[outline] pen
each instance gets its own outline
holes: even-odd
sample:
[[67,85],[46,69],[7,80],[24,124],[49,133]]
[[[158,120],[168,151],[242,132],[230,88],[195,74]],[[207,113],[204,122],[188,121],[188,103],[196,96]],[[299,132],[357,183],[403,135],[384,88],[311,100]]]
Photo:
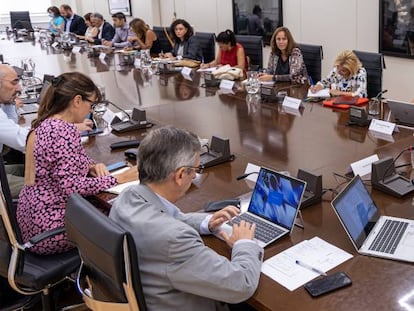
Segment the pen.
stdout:
[[310,85],[313,86],[314,84],[312,77],[310,75],[308,76]]
[[302,267],[307,269],[324,276],[327,276],[327,274],[323,271],[311,266],[307,264],[302,262],[303,261],[296,260],[296,264]]

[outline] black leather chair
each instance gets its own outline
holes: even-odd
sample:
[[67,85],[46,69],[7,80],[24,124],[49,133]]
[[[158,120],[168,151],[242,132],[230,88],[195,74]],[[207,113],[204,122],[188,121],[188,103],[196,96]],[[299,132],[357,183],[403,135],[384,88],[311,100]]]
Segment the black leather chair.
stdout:
[[56,285],[65,280],[73,280],[70,275],[75,274],[80,265],[80,260],[76,250],[54,255],[36,255],[30,252],[30,247],[51,236],[64,232],[64,228],[61,228],[47,232],[42,233],[34,237],[28,243],[23,243],[16,217],[16,204],[13,202],[8,184],[3,158],[0,156],[0,180],[1,184],[0,207],[0,276],[7,278],[10,285],[16,292],[25,295],[34,295],[40,293],[42,298],[42,309],[47,311],[54,309],[50,293],[51,289]]
[[313,81],[316,82],[321,80],[322,65],[323,53],[323,49],[321,45],[299,44],[299,47],[302,53],[305,65],[307,69],[308,75],[312,77]]
[[[169,27],[153,26],[153,30],[156,34],[161,46],[161,50],[165,53],[172,51],[173,47],[170,42],[167,36],[167,33],[169,36]],[[170,34],[170,39],[172,39],[171,35]]]
[[245,53],[249,60],[249,66],[248,70],[257,70],[263,68],[263,40],[262,36],[240,35],[236,35],[236,41],[244,46]]
[[33,31],[33,28],[31,22],[30,15],[29,11],[10,11],[11,28],[14,29],[25,29],[29,31]]
[[147,310],[140,279],[138,260],[134,240],[130,233],[122,228],[102,213],[86,200],[78,194],[72,194],[68,199],[65,218],[66,229],[68,237],[78,248],[82,262],[81,268],[77,280],[78,288],[82,295],[87,306],[93,310],[138,310],[143,311]]
[[386,68],[383,54],[379,53],[360,51],[354,50],[353,52],[357,55],[363,66],[367,72],[367,93],[369,98],[377,96],[382,90],[382,77],[383,69]]
[[204,61],[206,63],[208,63],[214,60],[215,60],[215,33],[196,32],[194,36],[196,37],[199,43],[202,50]]

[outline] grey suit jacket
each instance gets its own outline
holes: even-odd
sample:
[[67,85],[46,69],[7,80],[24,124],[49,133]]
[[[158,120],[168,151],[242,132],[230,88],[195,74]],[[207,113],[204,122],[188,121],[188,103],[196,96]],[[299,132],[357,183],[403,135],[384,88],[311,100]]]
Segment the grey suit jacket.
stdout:
[[122,192],[112,206],[110,217],[133,234],[137,249],[142,283],[148,309],[156,311],[173,310],[203,311],[226,310],[227,306],[218,302],[236,303],[246,300],[254,293],[258,284],[263,256],[263,249],[254,243],[237,243],[233,248],[230,260],[218,254],[204,244],[199,232],[200,225],[208,214],[200,213],[179,214],[177,219],[168,214],[168,210],[156,194],[144,185],[130,187]]

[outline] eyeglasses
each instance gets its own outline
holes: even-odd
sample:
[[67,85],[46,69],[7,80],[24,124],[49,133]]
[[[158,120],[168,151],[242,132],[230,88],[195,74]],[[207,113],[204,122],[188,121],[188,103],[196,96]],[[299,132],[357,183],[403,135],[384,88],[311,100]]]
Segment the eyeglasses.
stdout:
[[182,166],[183,168],[187,168],[194,169],[196,173],[201,174],[202,174],[205,168],[204,165],[200,165],[196,167],[192,166]]
[[91,105],[91,109],[95,109],[95,108],[98,104],[98,102],[90,100],[91,99],[86,98],[82,98],[83,100],[89,102]]

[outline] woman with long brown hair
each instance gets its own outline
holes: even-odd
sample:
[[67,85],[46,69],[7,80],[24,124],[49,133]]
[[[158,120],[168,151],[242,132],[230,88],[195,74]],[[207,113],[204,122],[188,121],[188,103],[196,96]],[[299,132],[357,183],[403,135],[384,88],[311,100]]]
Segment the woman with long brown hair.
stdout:
[[130,43],[140,49],[150,49],[151,54],[158,54],[162,52],[160,43],[155,33],[142,19],[138,18],[134,18],[130,23],[130,28],[135,34],[135,36],[131,36],[127,39]]
[[[92,112],[93,106],[102,99],[99,90],[89,77],[77,72],[63,74],[53,79],[52,82],[40,104],[37,118],[33,123],[27,139],[25,165],[25,184],[20,193],[17,210],[17,220],[25,243],[36,235],[46,231],[64,226],[65,207],[68,196],[72,193],[79,193],[86,196],[95,194],[117,184],[137,179],[137,169],[130,168],[127,172],[111,176],[103,163],[95,163],[87,154],[81,143],[80,133],[75,124],[83,121],[88,113]],[[30,249],[37,254],[50,254],[63,252],[73,247],[67,242],[65,234],[60,234],[42,241]]]

